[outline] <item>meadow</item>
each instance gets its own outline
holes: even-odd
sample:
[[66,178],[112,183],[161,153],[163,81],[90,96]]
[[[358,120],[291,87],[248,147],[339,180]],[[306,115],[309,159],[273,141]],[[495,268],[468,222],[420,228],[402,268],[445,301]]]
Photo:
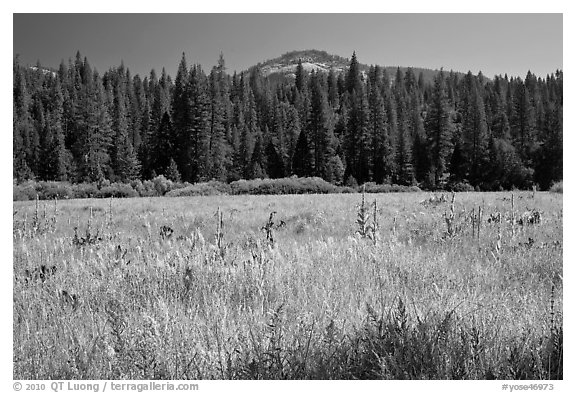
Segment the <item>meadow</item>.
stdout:
[[392,194],[362,194],[178,197],[13,202],[13,379],[563,379],[563,215],[562,194],[542,192],[432,194],[423,192]]

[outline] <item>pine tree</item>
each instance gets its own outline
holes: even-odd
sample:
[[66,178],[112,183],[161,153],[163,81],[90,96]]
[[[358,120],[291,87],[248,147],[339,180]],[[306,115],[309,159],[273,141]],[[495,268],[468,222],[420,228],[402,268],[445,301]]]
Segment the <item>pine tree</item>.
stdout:
[[396,167],[397,165],[396,183],[403,185],[412,185],[414,178],[414,174],[412,160],[412,133],[410,127],[410,115],[406,101],[408,99],[405,95],[405,90],[404,94],[400,94],[399,97],[397,110],[398,122],[398,134],[397,143],[395,151],[396,155]]
[[492,113],[491,125],[490,127],[493,137],[503,139],[510,141],[511,139],[510,126],[508,116],[506,112],[506,106],[505,102],[507,89],[502,78],[500,77],[496,77],[494,83],[494,88],[490,98],[490,102]]
[[398,170],[395,159],[397,153],[396,149],[398,138],[398,121],[396,100],[390,89],[385,89],[383,95],[386,114],[387,115],[388,131],[388,139],[389,141],[386,147],[388,152],[384,157],[386,163],[388,168],[388,173],[385,173],[385,178],[389,178],[391,180],[397,176]]
[[287,126],[286,131],[287,144],[286,155],[286,173],[290,174],[294,173],[292,165],[293,163],[292,157],[294,157],[299,136],[301,132],[300,119],[297,111],[292,105],[287,108],[286,118],[286,122]]
[[197,65],[191,68],[188,86],[188,97],[191,109],[191,125],[186,135],[184,156],[181,162],[185,164],[181,170],[183,180],[196,182],[209,179],[210,169],[210,101],[208,89],[208,82],[206,76],[199,65]]
[[354,91],[358,92],[362,88],[362,84],[360,72],[360,67],[356,55],[355,51],[354,51],[351,59],[346,78],[346,89],[349,94],[352,95]]
[[264,161],[263,149],[262,144],[262,134],[258,133],[255,139],[254,149],[252,155],[250,163],[250,176],[249,178],[253,179],[262,178],[266,178],[267,174],[265,170],[266,165]]
[[478,83],[470,71],[465,78],[465,91],[463,99],[461,100],[462,106],[463,127],[462,128],[462,144],[460,152],[467,163],[467,167],[468,179],[473,186],[476,186],[483,180],[488,159],[488,134],[487,123],[483,100],[478,90],[479,88]]
[[296,175],[300,177],[308,177],[312,175],[313,168],[312,167],[313,157],[310,151],[308,140],[305,130],[302,130],[299,135],[292,160],[292,172]]
[[128,117],[128,109],[124,89],[124,81],[121,75],[116,84],[114,89],[113,128],[115,133],[112,152],[112,168],[116,177],[123,182],[135,179],[138,175],[140,170],[140,164],[138,160],[137,155],[132,145],[131,136],[129,132]]
[[273,143],[271,139],[267,145],[265,150],[267,166],[266,172],[267,172],[270,178],[281,178],[285,176],[284,168],[284,164]]
[[551,105],[547,108],[546,114],[545,129],[546,135],[542,142],[542,146],[536,158],[534,178],[539,184],[541,189],[549,189],[551,185],[555,182],[562,180],[563,162],[563,136],[562,131],[563,127],[562,108],[557,102],[555,106]]
[[288,147],[287,142],[286,129],[287,125],[286,112],[286,106],[283,102],[282,104],[275,96],[274,101],[274,105],[275,109],[270,139],[272,140],[277,149],[277,152],[282,162],[283,167],[285,167],[285,163],[289,161]]
[[45,137],[42,145],[43,147],[41,157],[42,165],[40,173],[41,178],[48,180],[55,180],[60,181],[67,180],[71,157],[71,155],[65,147],[64,133],[62,128],[64,108],[63,107],[63,97],[59,80],[57,78],[51,89],[51,106],[46,125]]
[[141,126],[140,131],[141,143],[137,151],[138,158],[141,163],[141,173],[143,178],[147,179],[152,177],[152,171],[150,163],[150,156],[149,152],[150,142],[152,140],[151,125],[152,122],[151,117],[151,112],[150,99],[147,87],[149,84],[147,77],[142,82],[141,88],[137,93],[141,116]]
[[333,141],[333,136],[331,126],[329,123],[328,104],[325,92],[321,85],[318,74],[314,73],[311,78],[311,85],[310,89],[311,95],[310,106],[310,110],[307,127],[307,133],[310,137],[309,146],[313,156],[313,174],[316,176],[323,176],[325,173],[325,166],[329,158],[333,153],[332,149]]
[[420,98],[418,89],[413,89],[410,93],[408,98],[409,102],[409,123],[410,133],[412,140],[412,160],[413,172],[415,180],[422,183],[426,178],[429,166],[428,152],[427,148],[426,133],[424,127],[424,120],[422,116],[422,108],[420,102],[421,98]]
[[129,139],[134,151],[137,154],[141,141],[141,136],[140,132],[141,126],[141,112],[139,108],[138,98],[136,96],[136,92],[134,86],[134,79],[131,75],[130,71],[127,68],[125,81],[127,113],[129,129]]
[[151,119],[150,130],[153,135],[157,130],[165,113],[170,114],[171,110],[170,105],[170,96],[168,78],[165,70],[163,68],[160,80],[156,81],[155,78],[155,74],[152,70],[150,78],[150,88],[153,98],[151,106]]
[[336,184],[373,181],[412,184],[416,181],[426,187],[443,187],[448,174],[451,183],[467,181],[484,189],[528,188],[536,181],[543,190],[562,178],[563,136],[563,76],[561,70],[540,79],[529,71],[525,79],[496,76],[493,81],[470,73],[462,78],[455,72],[437,74],[433,85],[426,82],[422,72],[416,78],[413,69],[397,70],[392,84],[385,70],[372,66],[365,82],[354,52],[347,72],[307,73],[300,61],[296,81],[265,77],[257,66],[247,74],[226,75],[223,55],[207,77],[199,65],[188,68],[183,54],[174,84],[164,69],[159,80],[153,70],[143,81],[121,64],[100,76],[78,52],[75,57],[61,63],[56,75],[20,66],[16,56],[13,65],[13,176],[18,181],[29,179],[83,181],[126,180],[162,174],[174,180],[201,181],[213,178],[230,181],[242,178],[318,175]]
[[102,81],[96,72],[92,78],[92,71],[86,60],[83,66],[83,74],[82,81],[86,83],[82,86],[76,111],[79,136],[75,149],[78,155],[79,180],[92,182],[104,180],[109,173],[110,156],[109,151],[112,141],[111,119],[107,107],[106,93]]
[[182,52],[182,58],[179,65],[175,81],[172,97],[172,103],[171,107],[175,149],[172,155],[182,167],[186,165],[186,153],[185,149],[192,122],[191,117],[192,109],[190,105],[190,99],[188,90],[189,84],[189,71],[187,65],[185,54]]
[[242,178],[240,170],[241,169],[240,160],[241,160],[240,153],[240,132],[238,128],[237,124],[233,124],[231,134],[232,132],[232,136],[231,147],[233,152],[231,165],[227,172],[227,181],[230,182],[238,180]]
[[371,129],[373,134],[372,139],[373,146],[372,151],[373,156],[372,160],[374,181],[378,183],[383,183],[386,179],[389,181],[392,174],[391,160],[392,146],[391,148],[388,122],[384,100],[382,96],[382,76],[380,67],[376,66],[371,71],[369,81],[369,100]]
[[151,169],[158,174],[165,174],[169,166],[172,159],[173,147],[172,143],[173,127],[169,114],[165,112],[162,118],[159,126],[154,138],[151,142],[150,150],[151,154]]
[[344,177],[345,169],[341,159],[338,155],[331,156],[327,164],[326,178],[324,179],[336,185],[341,185],[343,181]]
[[30,161],[32,161],[33,141],[35,139],[32,135],[36,132],[33,125],[29,107],[31,99],[23,73],[16,58],[14,65],[14,73],[13,104],[14,118],[13,147],[14,177],[20,181],[35,177],[30,167]]
[[352,175],[360,184],[372,180],[372,164],[371,159],[373,155],[372,150],[373,145],[372,140],[372,134],[370,120],[370,114],[367,101],[362,88],[358,91],[354,90],[354,93],[351,98],[351,107],[348,115],[347,132],[346,140],[345,144],[346,148],[346,158],[347,162],[346,167],[347,172],[346,175]]
[[446,93],[446,84],[442,69],[435,79],[432,101],[427,114],[425,126],[428,140],[430,155],[431,173],[434,187],[440,187],[442,180],[447,168],[447,164],[453,147],[451,141],[453,126]]
[[531,154],[534,147],[534,137],[536,122],[534,110],[529,91],[520,79],[515,82],[515,88],[514,97],[512,101],[512,114],[510,123],[513,143],[522,160],[525,164],[530,165],[531,161]]
[[221,53],[217,68],[215,66],[210,74],[210,159],[211,163],[210,177],[214,179],[222,180],[226,179],[227,158],[229,157],[229,150],[227,144],[226,133],[227,117],[228,95],[228,88],[226,80],[224,60]]
[[295,73],[295,86],[298,92],[303,92],[306,85],[306,73],[302,65],[302,63],[301,59],[299,59],[297,65]]
[[328,73],[327,88],[328,102],[331,108],[334,110],[338,109],[339,105],[340,105],[339,100],[339,94],[338,89],[337,78],[333,68],[331,68]]
[[174,182],[179,182],[181,181],[181,177],[179,171],[178,172],[178,167],[175,161],[171,157],[168,167],[165,172],[166,178]]
[[457,137],[453,143],[454,145],[454,149],[451,157],[450,166],[450,181],[453,183],[458,183],[463,181],[468,180],[468,165],[465,154],[463,150],[461,138]]

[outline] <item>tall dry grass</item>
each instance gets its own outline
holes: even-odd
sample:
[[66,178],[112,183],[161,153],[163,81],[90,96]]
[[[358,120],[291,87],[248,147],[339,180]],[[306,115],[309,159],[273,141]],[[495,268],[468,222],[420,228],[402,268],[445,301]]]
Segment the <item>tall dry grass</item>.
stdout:
[[[366,219],[377,220],[378,242],[357,233],[359,195],[253,196],[230,197],[160,198],[121,200],[76,200],[59,202],[56,212],[40,217],[37,230],[29,222],[36,209],[34,202],[14,203],[14,379],[344,379],[352,378],[420,379],[558,379],[563,377],[562,197],[551,193],[515,193],[515,215],[535,208],[543,213],[540,225],[517,225],[512,236],[509,193],[456,194],[453,206],[450,198],[423,201],[424,194],[371,195],[367,203],[376,198],[376,209],[366,209]],[[472,236],[471,212],[482,206],[485,215],[480,235]],[[41,278],[34,273],[41,265],[57,269]],[[485,219],[497,211],[504,218],[497,223]],[[446,218],[450,216],[452,232],[448,237]],[[75,226],[78,239],[91,238],[91,242],[74,241]]]

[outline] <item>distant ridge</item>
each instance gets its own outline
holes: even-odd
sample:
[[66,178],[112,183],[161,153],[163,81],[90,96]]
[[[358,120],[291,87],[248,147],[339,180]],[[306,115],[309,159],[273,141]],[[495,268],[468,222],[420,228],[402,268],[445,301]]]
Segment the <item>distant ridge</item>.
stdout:
[[[258,67],[264,76],[282,76],[290,78],[295,77],[295,72],[298,63],[301,59],[303,68],[308,72],[313,71],[328,72],[332,69],[337,73],[344,72],[349,67],[350,59],[337,55],[330,54],[325,51],[313,49],[297,50],[288,52],[276,58],[261,62],[250,68],[251,69]],[[386,71],[391,81],[394,80],[398,67],[404,74],[408,68],[412,68],[414,73],[417,78],[422,72],[425,83],[432,83],[435,76],[441,71],[426,68],[402,66],[389,66],[379,65]],[[359,62],[360,71],[366,74],[371,66]],[[463,73],[457,71],[457,74],[464,75]],[[361,59],[361,54],[356,53]]]

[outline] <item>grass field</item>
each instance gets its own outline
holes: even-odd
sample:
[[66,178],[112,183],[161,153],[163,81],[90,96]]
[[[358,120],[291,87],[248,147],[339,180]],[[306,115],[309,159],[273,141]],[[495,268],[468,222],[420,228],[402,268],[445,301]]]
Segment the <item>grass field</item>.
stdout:
[[511,193],[461,193],[441,199],[425,193],[391,194],[367,194],[363,210],[361,194],[120,199],[14,203],[13,271],[14,277],[14,379],[358,379],[563,379],[562,349],[563,345],[562,194],[516,192],[512,211]]

